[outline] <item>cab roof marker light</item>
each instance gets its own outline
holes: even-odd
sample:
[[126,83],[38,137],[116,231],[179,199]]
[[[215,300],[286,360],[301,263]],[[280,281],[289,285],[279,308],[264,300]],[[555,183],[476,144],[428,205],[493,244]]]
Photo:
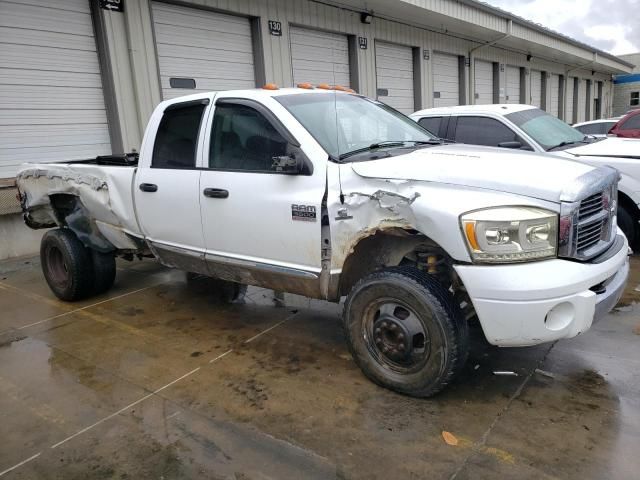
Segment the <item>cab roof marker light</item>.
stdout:
[[279,90],[279,87],[274,83],[266,83],[262,88],[262,89],[267,90]]
[[331,90],[332,88],[329,84],[325,83],[320,83],[322,84],[318,84],[317,87],[318,89]]
[[311,83],[307,82],[297,83],[297,88],[308,89],[314,89],[314,87]]

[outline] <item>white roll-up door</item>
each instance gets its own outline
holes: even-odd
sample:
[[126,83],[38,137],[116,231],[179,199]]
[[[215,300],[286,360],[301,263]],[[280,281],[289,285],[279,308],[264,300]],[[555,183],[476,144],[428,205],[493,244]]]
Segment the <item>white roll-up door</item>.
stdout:
[[163,99],[167,99],[202,91],[212,91],[251,88],[255,87],[254,61],[250,23],[247,18],[213,12],[205,10],[156,2],[152,2],[152,10]]
[[555,74],[551,74],[549,80],[549,92],[548,113],[553,115],[558,116],[559,110],[559,75]]
[[411,47],[376,41],[375,46],[376,76],[378,100],[385,103],[402,112],[409,114],[416,110],[415,106],[413,60],[413,52]]
[[27,2],[4,1],[0,2],[0,179],[14,176],[20,164],[27,162],[52,162],[87,158],[111,153],[111,148],[99,62],[88,0],[34,0]]
[[346,35],[332,33],[292,26],[289,31],[290,39],[293,80],[294,85],[300,83],[309,82],[313,84],[327,83],[333,85],[350,86],[350,74],[349,63],[348,40]]
[[494,100],[494,90],[493,67],[492,62],[480,60],[475,60],[474,65],[475,72],[474,74],[475,104],[492,104]]
[[521,83],[520,80],[520,68],[515,66],[509,66],[509,64],[506,68],[506,103],[513,104],[519,104],[520,102]]
[[575,77],[568,77],[566,92],[566,101],[565,122],[570,124],[574,123],[573,119],[574,105],[574,85]]
[[442,107],[459,105],[460,96],[459,73],[459,61],[458,56],[444,53],[434,52],[432,58],[432,68],[434,95],[434,107]]
[[535,70],[530,70],[530,101],[531,105],[541,108],[542,106],[542,78],[541,71]]

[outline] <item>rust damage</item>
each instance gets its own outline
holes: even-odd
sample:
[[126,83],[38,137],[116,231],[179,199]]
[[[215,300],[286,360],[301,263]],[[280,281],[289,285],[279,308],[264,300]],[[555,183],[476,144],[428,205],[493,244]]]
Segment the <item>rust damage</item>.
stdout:
[[354,218],[336,224],[332,249],[332,268],[341,268],[349,256],[353,253],[356,246],[364,239],[384,231],[392,235],[415,228],[415,218],[412,208],[413,203],[420,197],[420,193],[412,190],[407,182],[403,182],[403,190],[410,190],[405,194],[395,191],[378,188],[371,193],[364,191],[356,191],[348,193],[345,198],[344,207]]

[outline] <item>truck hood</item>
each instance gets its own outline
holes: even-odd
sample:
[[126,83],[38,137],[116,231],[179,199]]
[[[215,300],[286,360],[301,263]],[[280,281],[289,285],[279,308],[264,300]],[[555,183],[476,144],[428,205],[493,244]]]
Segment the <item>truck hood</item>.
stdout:
[[572,184],[575,179],[595,169],[588,165],[556,157],[496,148],[461,145],[445,145],[435,147],[420,149],[404,155],[394,156],[382,159],[351,163],[351,167],[358,175],[368,178],[422,181],[473,187],[531,197],[554,202],[559,202],[561,191]]
[[640,159],[640,139],[634,139],[613,137],[609,137],[605,139],[594,143],[584,145],[577,147],[563,150],[579,159],[580,156],[615,157],[629,158],[636,159]]

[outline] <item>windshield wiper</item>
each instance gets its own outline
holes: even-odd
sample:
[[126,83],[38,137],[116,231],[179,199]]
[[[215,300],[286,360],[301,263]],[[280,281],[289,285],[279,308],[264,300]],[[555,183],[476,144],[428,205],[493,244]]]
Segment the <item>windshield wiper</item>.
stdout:
[[383,148],[404,147],[408,143],[415,145],[439,145],[443,142],[437,139],[425,141],[419,140],[393,140],[378,142],[372,144],[368,146],[345,153],[340,155],[339,158],[341,160],[354,155]]
[[572,145],[578,143],[589,143],[584,140],[578,140],[574,141],[564,141],[554,146],[548,148],[547,151],[550,151],[559,148],[569,145]]

